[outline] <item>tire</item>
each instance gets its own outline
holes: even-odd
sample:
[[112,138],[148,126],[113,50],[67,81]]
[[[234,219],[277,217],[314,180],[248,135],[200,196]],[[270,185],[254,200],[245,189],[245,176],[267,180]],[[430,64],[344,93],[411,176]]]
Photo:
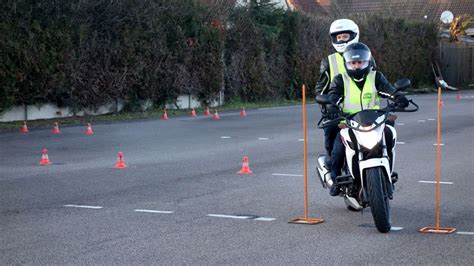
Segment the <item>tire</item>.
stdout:
[[386,233],[390,231],[391,227],[390,220],[390,209],[389,200],[384,191],[383,187],[383,183],[384,173],[382,167],[377,167],[373,168],[366,169],[366,181],[368,196],[368,200],[370,205],[373,218],[376,227],[378,231],[382,233]]
[[361,210],[353,208],[352,206],[346,206],[348,210],[349,210],[353,212],[360,212]]

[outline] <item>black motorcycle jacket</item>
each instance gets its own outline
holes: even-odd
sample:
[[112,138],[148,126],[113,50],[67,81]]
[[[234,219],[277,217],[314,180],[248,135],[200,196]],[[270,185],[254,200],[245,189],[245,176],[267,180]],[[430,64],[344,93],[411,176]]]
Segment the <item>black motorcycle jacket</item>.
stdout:
[[328,59],[327,57],[321,60],[320,71],[320,77],[315,87],[316,93],[316,95],[323,94],[327,94],[328,92],[329,86],[331,82],[330,79],[330,69]]

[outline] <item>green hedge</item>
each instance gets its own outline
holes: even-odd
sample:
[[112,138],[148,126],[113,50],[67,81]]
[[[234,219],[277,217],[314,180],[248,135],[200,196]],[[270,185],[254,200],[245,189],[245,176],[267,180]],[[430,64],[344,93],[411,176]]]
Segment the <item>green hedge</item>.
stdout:
[[[185,93],[196,95],[205,104],[223,88],[226,96],[246,101],[300,98],[300,88],[303,83],[312,89],[319,75],[320,60],[333,51],[327,32],[332,19],[327,17],[312,17],[276,8],[265,1],[252,1],[248,7],[230,7],[226,1],[184,0],[167,1],[163,0],[3,0],[0,4],[0,113],[15,105],[55,102],[60,106],[69,106],[78,111],[86,107],[95,107],[119,99],[125,101],[128,110],[137,110],[144,99],[150,99],[158,106],[174,102],[178,95]],[[361,29],[361,40],[371,47],[379,68],[392,81],[400,77],[410,77],[415,84],[431,82],[430,61],[436,50],[436,26],[432,24],[412,22],[401,19],[374,17],[353,17]]]

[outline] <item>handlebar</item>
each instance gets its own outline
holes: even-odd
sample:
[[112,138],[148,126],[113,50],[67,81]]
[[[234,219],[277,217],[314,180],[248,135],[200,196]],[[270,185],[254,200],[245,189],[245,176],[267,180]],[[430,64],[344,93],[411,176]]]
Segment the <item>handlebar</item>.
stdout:
[[[355,114],[353,114],[343,113],[341,109],[341,111],[336,118],[332,119],[328,119],[327,115],[323,115],[317,124],[318,128],[324,128],[335,125],[339,124],[342,121],[346,120]],[[388,103],[386,107],[378,111],[382,111],[386,113],[395,112],[415,112],[419,110],[419,106],[414,102],[410,98],[409,103],[407,107],[411,105],[414,106],[412,109],[401,108],[397,108],[395,104],[396,103]]]

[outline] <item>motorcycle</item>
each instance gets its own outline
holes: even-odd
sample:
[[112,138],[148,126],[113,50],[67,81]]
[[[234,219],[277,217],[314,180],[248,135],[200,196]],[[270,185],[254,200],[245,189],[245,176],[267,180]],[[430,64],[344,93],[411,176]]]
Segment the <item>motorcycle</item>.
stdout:
[[[335,185],[339,187],[346,206],[350,211],[360,211],[365,208],[370,207],[374,222],[378,231],[384,233],[389,232],[391,228],[389,200],[393,200],[394,184],[398,179],[398,175],[393,170],[395,158],[395,150],[397,135],[394,127],[386,124],[387,120],[395,121],[396,117],[391,113],[398,112],[416,112],[419,106],[410,99],[408,107],[402,109],[396,107],[392,97],[387,97],[387,107],[378,110],[368,109],[352,114],[343,113],[341,107],[338,118],[328,120],[323,116],[318,123],[318,127],[322,128],[336,124],[341,128],[340,133],[341,139],[345,148],[345,164],[341,175],[336,177],[334,183],[330,176],[330,168],[325,163],[325,155],[319,156],[317,162],[317,172],[323,187],[328,188]],[[411,84],[409,79],[400,79],[394,85],[396,92],[408,88]],[[316,101],[320,104],[331,104],[328,95],[318,95]]]

